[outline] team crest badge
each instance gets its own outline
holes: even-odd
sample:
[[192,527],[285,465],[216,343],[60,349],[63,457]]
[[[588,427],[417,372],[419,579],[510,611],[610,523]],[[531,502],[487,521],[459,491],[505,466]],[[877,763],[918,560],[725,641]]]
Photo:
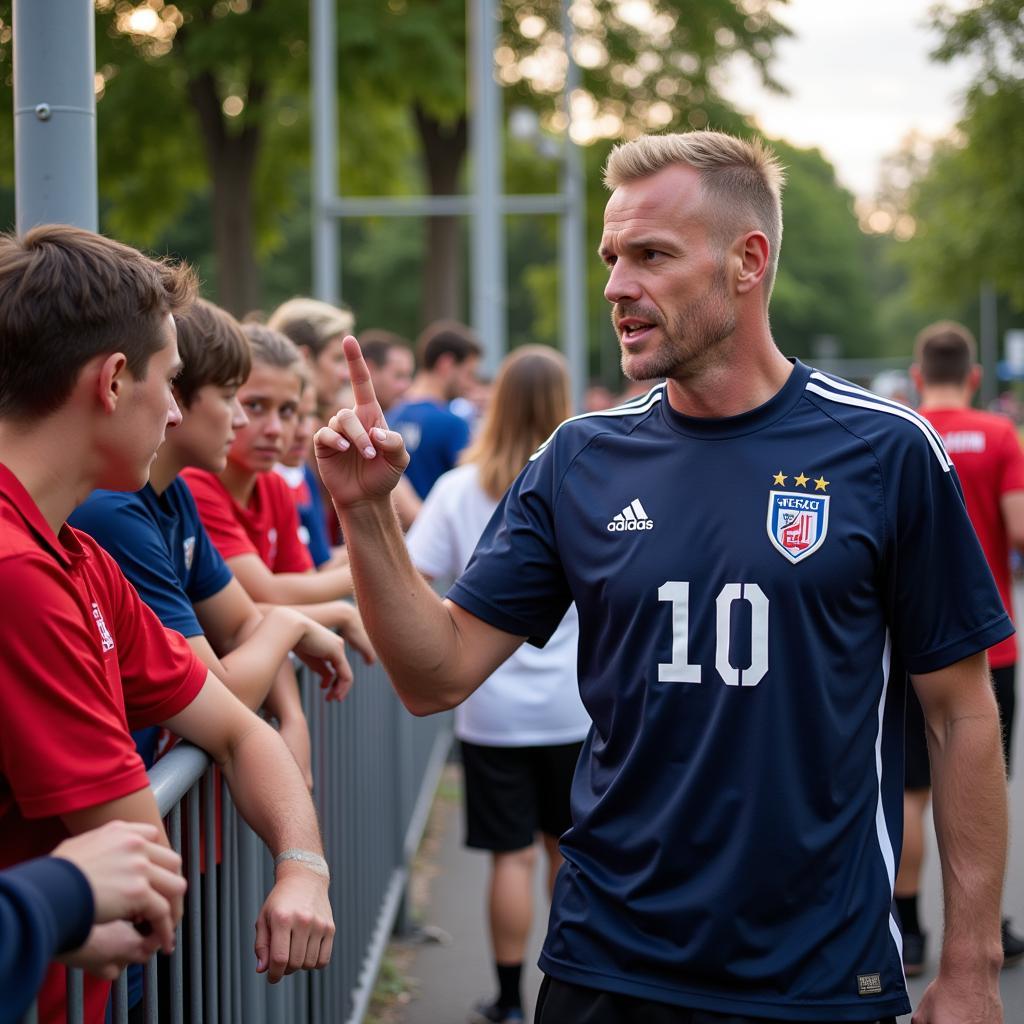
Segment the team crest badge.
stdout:
[[767,520],[767,531],[769,539],[775,548],[792,563],[796,563],[816,552],[824,544],[828,528],[829,496],[795,492],[770,491]]
[[196,541],[195,536],[189,536],[183,542],[183,552],[186,571],[190,570],[193,564]]

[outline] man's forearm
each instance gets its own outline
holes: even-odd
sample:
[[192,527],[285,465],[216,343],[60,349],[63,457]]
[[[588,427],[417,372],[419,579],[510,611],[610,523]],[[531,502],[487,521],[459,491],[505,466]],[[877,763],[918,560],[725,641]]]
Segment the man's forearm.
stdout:
[[462,700],[479,681],[462,677],[457,632],[447,607],[411,564],[393,506],[385,499],[340,510],[359,607],[367,632],[401,699],[414,714],[424,714],[450,707]]
[[951,717],[941,732],[929,727],[929,744],[933,784],[935,825],[941,861],[945,910],[945,931],[942,958],[943,966],[961,967],[966,964],[997,970],[1001,963],[1000,922],[1001,895],[1006,863],[1007,825],[1005,770],[1002,760],[998,717],[993,703],[991,709],[983,709],[958,717]]
[[274,855],[292,847],[322,854],[322,844],[315,809],[298,766],[281,737],[265,722],[253,717],[251,727],[231,746],[228,758],[220,765],[229,785],[234,802],[245,821],[263,840]]

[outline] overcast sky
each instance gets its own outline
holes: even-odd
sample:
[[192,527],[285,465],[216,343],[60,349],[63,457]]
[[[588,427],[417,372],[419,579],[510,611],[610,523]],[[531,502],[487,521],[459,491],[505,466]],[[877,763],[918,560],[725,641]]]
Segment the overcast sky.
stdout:
[[741,109],[754,115],[764,132],[802,146],[817,146],[833,164],[842,183],[860,197],[869,198],[874,194],[881,158],[898,148],[905,135],[914,129],[931,136],[946,134],[958,119],[958,98],[969,78],[969,68],[964,60],[948,65],[933,63],[928,56],[938,39],[927,26],[927,11],[933,0],[794,0],[778,10],[778,17],[794,31],[795,37],[778,43],[775,76],[789,89],[789,96],[778,96],[761,89],[751,71],[741,65],[732,69],[726,93]]

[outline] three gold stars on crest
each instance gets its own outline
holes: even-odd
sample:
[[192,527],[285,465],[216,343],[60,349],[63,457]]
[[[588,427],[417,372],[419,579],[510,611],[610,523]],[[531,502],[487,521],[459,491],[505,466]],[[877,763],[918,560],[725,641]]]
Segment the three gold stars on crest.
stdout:
[[[828,486],[830,482],[822,476],[813,480],[815,491],[819,491],[826,492]],[[802,473],[793,477],[795,486],[806,489],[810,478]],[[780,471],[773,476],[774,485],[785,486],[788,476]]]

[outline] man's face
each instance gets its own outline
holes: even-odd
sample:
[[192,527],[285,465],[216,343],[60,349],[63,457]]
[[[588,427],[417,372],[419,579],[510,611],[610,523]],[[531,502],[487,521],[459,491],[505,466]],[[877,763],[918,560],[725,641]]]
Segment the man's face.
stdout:
[[104,431],[101,446],[102,475],[95,486],[116,490],[138,490],[148,481],[151,466],[168,428],[180,424],[181,416],[173,394],[173,381],[181,369],[176,342],[176,331],[172,317],[168,315],[161,320],[158,330],[163,344],[149,359],[144,377],[136,380],[129,371],[123,375],[120,400]]
[[478,356],[471,356],[459,363],[453,360],[446,377],[446,396],[448,401],[459,397],[463,397],[471,392],[477,381],[477,373],[480,361]]
[[179,454],[182,465],[200,468],[219,474],[225,467],[229,450],[234,442],[236,433],[247,425],[247,418],[238,399],[238,387],[207,384],[197,390],[190,405],[182,408],[182,421],[167,443],[173,445]]
[[350,377],[347,361],[344,354],[342,336],[337,336],[329,341],[315,358],[312,366],[318,402],[322,407],[336,409],[338,405],[338,395],[342,388],[348,384]]
[[387,357],[384,366],[378,368],[372,362],[368,362],[375,392],[382,409],[386,411],[396,404],[412,383],[414,364],[412,352],[396,345],[387,350]]
[[622,372],[633,381],[666,377],[681,379],[693,376],[714,359],[721,344],[736,329],[736,314],[728,277],[725,249],[712,236],[709,216],[696,169],[678,165],[616,188],[606,207],[601,255],[610,272],[604,295],[613,304],[612,321],[620,341]]
[[301,386],[299,375],[293,369],[269,366],[260,362],[254,362],[249,377],[238,393],[238,398],[248,423],[238,431],[227,456],[232,465],[243,472],[258,473],[270,470],[290,445],[294,433]]

